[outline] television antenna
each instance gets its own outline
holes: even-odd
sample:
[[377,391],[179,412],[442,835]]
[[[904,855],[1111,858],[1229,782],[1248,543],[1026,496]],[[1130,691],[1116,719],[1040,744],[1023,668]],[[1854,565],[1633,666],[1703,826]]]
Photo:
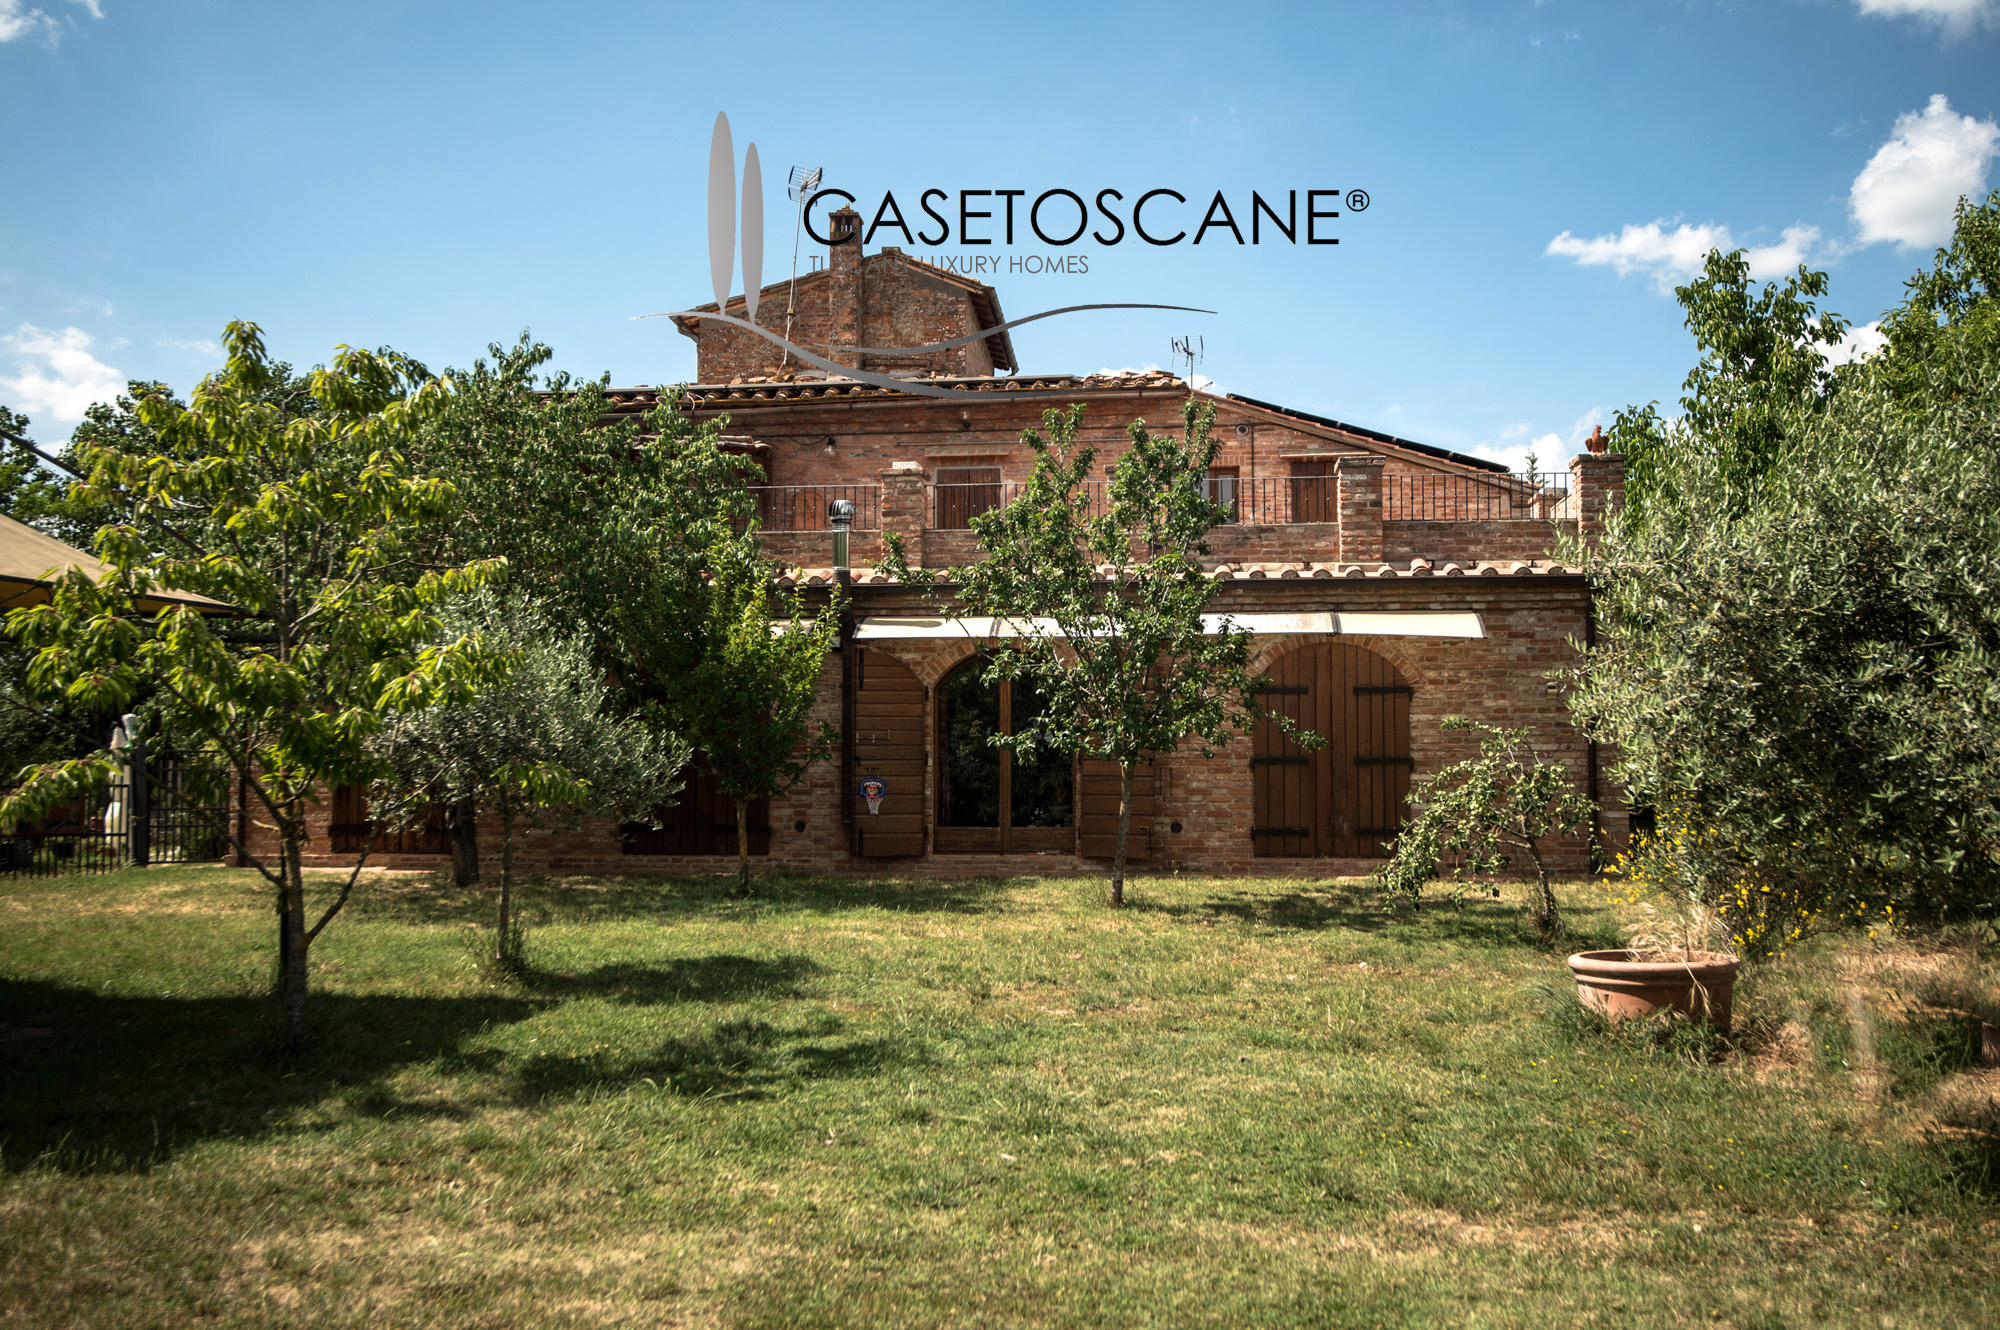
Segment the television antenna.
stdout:
[[1198,336],[1185,336],[1172,339],[1171,346],[1171,358],[1187,363],[1186,383],[1192,392],[1193,386],[1193,367],[1204,359],[1205,352],[1204,339]]
[[789,172],[787,196],[798,205],[795,220],[794,253],[788,294],[785,339],[787,346],[781,358],[781,370],[788,364],[793,324],[796,312],[795,303],[797,268],[804,211],[814,192],[818,190],[822,177],[822,168],[793,166]]

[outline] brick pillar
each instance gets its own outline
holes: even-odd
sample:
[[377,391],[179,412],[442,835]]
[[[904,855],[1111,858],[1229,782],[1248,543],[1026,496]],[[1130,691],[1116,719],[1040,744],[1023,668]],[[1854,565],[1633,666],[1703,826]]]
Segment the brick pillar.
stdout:
[[1385,457],[1373,455],[1343,455],[1338,460],[1339,557],[1343,563],[1379,562],[1384,558],[1382,477]]
[[923,567],[923,542],[930,477],[918,461],[893,462],[890,468],[882,473],[881,522],[884,536],[895,534],[901,537],[907,562],[913,567]]
[[1572,494],[1568,512],[1577,520],[1580,535],[1590,536],[1602,531],[1605,519],[1623,505],[1625,454],[1607,452],[1578,455],[1571,460]]
[[861,268],[862,248],[861,216],[851,208],[844,207],[829,215],[829,299],[827,340],[835,349],[828,352],[827,359],[859,368],[861,357],[853,353],[844,353],[837,348],[861,346],[862,278]]

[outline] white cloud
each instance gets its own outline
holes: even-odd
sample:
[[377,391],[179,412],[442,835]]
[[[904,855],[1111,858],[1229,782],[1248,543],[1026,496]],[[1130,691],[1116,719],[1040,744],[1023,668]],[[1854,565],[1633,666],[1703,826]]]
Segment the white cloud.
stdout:
[[1955,205],[1961,195],[1979,196],[1983,190],[1989,163],[2000,149],[2000,125],[1953,113],[1944,94],[1935,94],[1923,111],[1899,116],[1891,136],[1854,179],[1849,204],[1862,244],[1891,241],[1904,248],[1929,247],[1943,243],[1952,233]]
[[1496,439],[1475,445],[1470,450],[1473,455],[1505,465],[1512,472],[1519,473],[1529,471],[1531,454],[1533,459],[1532,469],[1541,472],[1562,471],[1567,467],[1569,459],[1584,449],[1584,441],[1592,430],[1605,419],[1605,408],[1593,407],[1572,424],[1566,436],[1551,430],[1528,440],[1533,427],[1526,422],[1517,422],[1502,429]]
[[1830,364],[1839,365],[1852,363],[1875,353],[1887,345],[1887,339],[1878,320],[1868,324],[1852,326],[1840,343],[1826,349],[1825,354]]
[[0,376],[0,399],[44,424],[73,425],[82,419],[87,408],[95,402],[112,400],[125,388],[125,376],[90,353],[94,338],[83,330],[73,326],[50,332],[24,322],[15,333],[0,338],[0,346],[10,353],[18,373]]
[[209,357],[221,356],[221,349],[218,344],[211,340],[203,339],[186,340],[169,338],[162,338],[156,343],[163,347]]
[[0,43],[41,35],[52,44],[59,37],[61,29],[52,18],[39,8],[24,8],[20,0],[0,0]]
[[1746,248],[1745,255],[1750,277],[1756,280],[1765,281],[1789,275],[1805,262],[1822,237],[1819,228],[1798,223],[1784,230],[1779,241],[1774,245]]
[[[41,8],[25,6],[24,0],[0,0],[0,43],[38,36],[50,46],[55,46],[67,27]],[[104,18],[100,0],[70,0],[96,20]]]
[[1610,266],[1622,277],[1638,271],[1651,276],[1662,294],[1699,272],[1707,252],[1714,247],[1728,252],[1734,246],[1728,228],[1714,223],[1694,226],[1682,224],[1669,231],[1662,220],[1641,225],[1627,224],[1619,234],[1583,239],[1566,230],[1548,243],[1545,254],[1572,258],[1581,266]]
[[1862,14],[1888,18],[1910,18],[1940,29],[1949,36],[1962,36],[1981,23],[1992,25],[2000,15],[2000,0],[1856,0],[1858,9]]

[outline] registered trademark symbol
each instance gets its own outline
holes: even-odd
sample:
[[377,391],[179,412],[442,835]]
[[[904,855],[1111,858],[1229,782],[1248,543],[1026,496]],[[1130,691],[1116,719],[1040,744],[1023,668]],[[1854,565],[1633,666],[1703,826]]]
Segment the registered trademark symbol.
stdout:
[[1367,209],[1370,201],[1369,196],[1364,190],[1355,189],[1348,192],[1346,196],[1346,203],[1349,210],[1357,212]]

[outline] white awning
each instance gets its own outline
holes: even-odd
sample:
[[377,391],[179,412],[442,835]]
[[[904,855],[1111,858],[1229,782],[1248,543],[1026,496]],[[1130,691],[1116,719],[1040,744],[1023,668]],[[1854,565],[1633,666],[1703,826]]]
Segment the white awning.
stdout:
[[[1479,639],[1486,636],[1480,614],[1469,611],[1345,611],[1313,612],[1212,614],[1203,616],[1207,631],[1220,632],[1224,624],[1259,635],[1310,633]],[[859,621],[855,635],[858,641],[893,639],[941,639],[981,640],[1027,636],[1062,636],[1054,619],[1018,619],[903,616],[870,616]]]
[[1377,635],[1480,639],[1486,636],[1481,615],[1470,611],[1343,611],[1335,615],[1340,633],[1351,635]]

